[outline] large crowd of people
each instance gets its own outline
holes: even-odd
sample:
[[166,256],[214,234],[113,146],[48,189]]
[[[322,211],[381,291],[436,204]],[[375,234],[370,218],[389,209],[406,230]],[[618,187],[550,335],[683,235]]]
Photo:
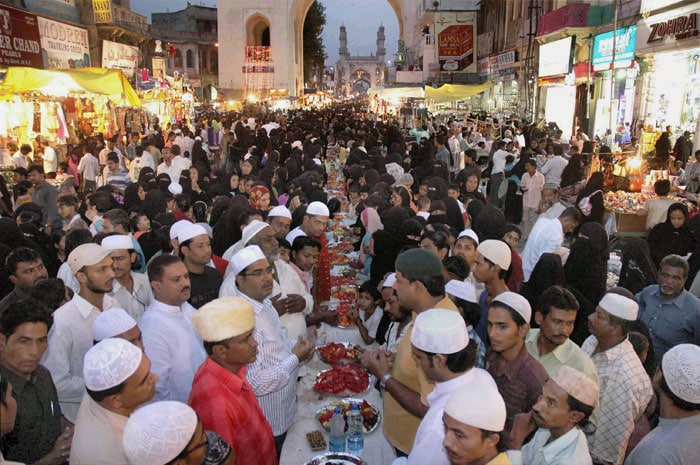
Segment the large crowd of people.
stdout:
[[[85,137],[61,155],[42,137],[32,144],[8,143],[14,165],[11,190],[0,180],[0,461],[53,465],[278,464],[290,429],[298,420],[297,386],[300,369],[315,353],[316,327],[338,323],[333,301],[331,244],[342,243],[360,257],[353,264],[358,299],[348,313],[364,343],[361,365],[376,378],[383,400],[382,433],[397,453],[392,465],[554,465],[690,465],[700,461],[700,283],[700,216],[691,218],[687,206],[669,197],[670,182],[656,182],[657,197],[646,205],[648,236],[625,241],[618,287],[608,284],[609,239],[604,226],[603,193],[609,186],[610,149],[595,144],[581,131],[566,141],[555,125],[483,117],[426,119],[411,128],[394,119],[379,120],[359,103],[340,103],[320,110],[210,114],[137,133]],[[680,169],[696,184],[700,153]],[[342,238],[328,231],[342,217],[350,226]]]

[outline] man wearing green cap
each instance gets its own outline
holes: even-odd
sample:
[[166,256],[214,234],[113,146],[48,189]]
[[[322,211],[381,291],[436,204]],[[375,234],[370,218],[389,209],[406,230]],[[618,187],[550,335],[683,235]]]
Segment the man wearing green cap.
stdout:
[[398,455],[407,455],[411,450],[420,421],[428,409],[426,397],[432,391],[434,384],[429,381],[412,356],[411,347],[411,335],[413,322],[419,313],[432,308],[441,308],[457,311],[456,305],[445,295],[445,280],[442,262],[435,252],[425,249],[411,249],[400,254],[395,262],[396,280],[393,286],[396,292],[400,305],[413,311],[411,325],[399,343],[392,368],[389,364],[390,355],[381,348],[369,355],[369,370],[380,380],[380,384],[385,391],[384,400],[384,412],[385,418],[383,429],[388,440],[396,448]]

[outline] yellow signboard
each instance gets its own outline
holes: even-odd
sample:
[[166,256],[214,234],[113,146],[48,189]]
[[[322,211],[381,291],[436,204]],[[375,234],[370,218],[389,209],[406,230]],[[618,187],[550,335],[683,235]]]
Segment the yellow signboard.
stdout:
[[93,0],[94,20],[96,24],[103,23],[112,23],[113,21],[111,4],[111,0]]

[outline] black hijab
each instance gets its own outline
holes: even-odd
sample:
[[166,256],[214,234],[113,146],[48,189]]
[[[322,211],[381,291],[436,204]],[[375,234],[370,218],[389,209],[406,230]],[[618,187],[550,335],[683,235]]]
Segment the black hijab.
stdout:
[[609,257],[608,238],[604,229],[598,222],[590,222],[582,225],[579,230],[578,236],[572,246],[570,254],[564,267],[567,284],[578,289],[593,305],[597,305],[605,293],[607,278],[607,262]]

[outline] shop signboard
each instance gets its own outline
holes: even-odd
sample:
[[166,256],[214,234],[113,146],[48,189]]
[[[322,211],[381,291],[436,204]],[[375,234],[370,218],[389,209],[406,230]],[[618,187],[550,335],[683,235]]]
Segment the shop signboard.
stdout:
[[615,59],[614,68],[618,68],[629,67],[634,59],[637,26],[633,25],[626,28],[618,29],[615,34],[611,31],[601,34],[595,35],[592,57],[592,62],[594,71],[610,70],[613,60],[613,41],[615,49]]
[[490,58],[489,63],[489,76],[491,81],[495,82],[515,79],[516,71],[515,67],[516,59],[516,52],[513,50],[505,52]]
[[75,0],[23,0],[25,8],[30,11],[37,14],[42,14],[53,18],[76,23],[81,23],[75,4]]
[[486,57],[479,59],[477,63],[478,73],[481,76],[488,76],[490,67],[489,63],[490,59],[489,57]]
[[26,66],[38,68],[43,67],[39,29],[36,15],[0,4],[0,67],[7,66]]
[[93,9],[94,21],[96,24],[107,23],[113,23],[113,18],[112,11],[111,0],[93,0]]
[[38,17],[38,23],[41,39],[41,44],[44,66],[45,69],[72,69],[90,67],[90,62],[88,36],[87,30],[41,17]]
[[563,75],[568,74],[571,70],[573,47],[573,37],[566,37],[566,38],[540,45],[539,50],[539,60],[538,75],[540,78],[550,76]]
[[476,14],[471,12],[446,13],[437,14],[435,20],[435,28],[437,39],[440,70],[446,72],[469,72],[473,73],[477,71],[476,62]]
[[478,47],[478,57],[482,57],[487,56],[492,54],[493,50],[493,40],[494,32],[490,31],[478,35],[477,39]]
[[585,3],[580,3],[576,4],[570,4],[544,15],[539,18],[539,24],[537,32],[538,37],[569,27],[586,27],[588,15],[589,5]]
[[137,47],[119,43],[103,40],[102,59],[102,67],[110,69],[120,69],[130,80],[133,76],[137,67],[139,51]]
[[685,6],[643,19],[637,23],[636,46],[636,54],[646,54],[658,52],[691,49],[697,48],[700,41],[700,4],[691,2]]

